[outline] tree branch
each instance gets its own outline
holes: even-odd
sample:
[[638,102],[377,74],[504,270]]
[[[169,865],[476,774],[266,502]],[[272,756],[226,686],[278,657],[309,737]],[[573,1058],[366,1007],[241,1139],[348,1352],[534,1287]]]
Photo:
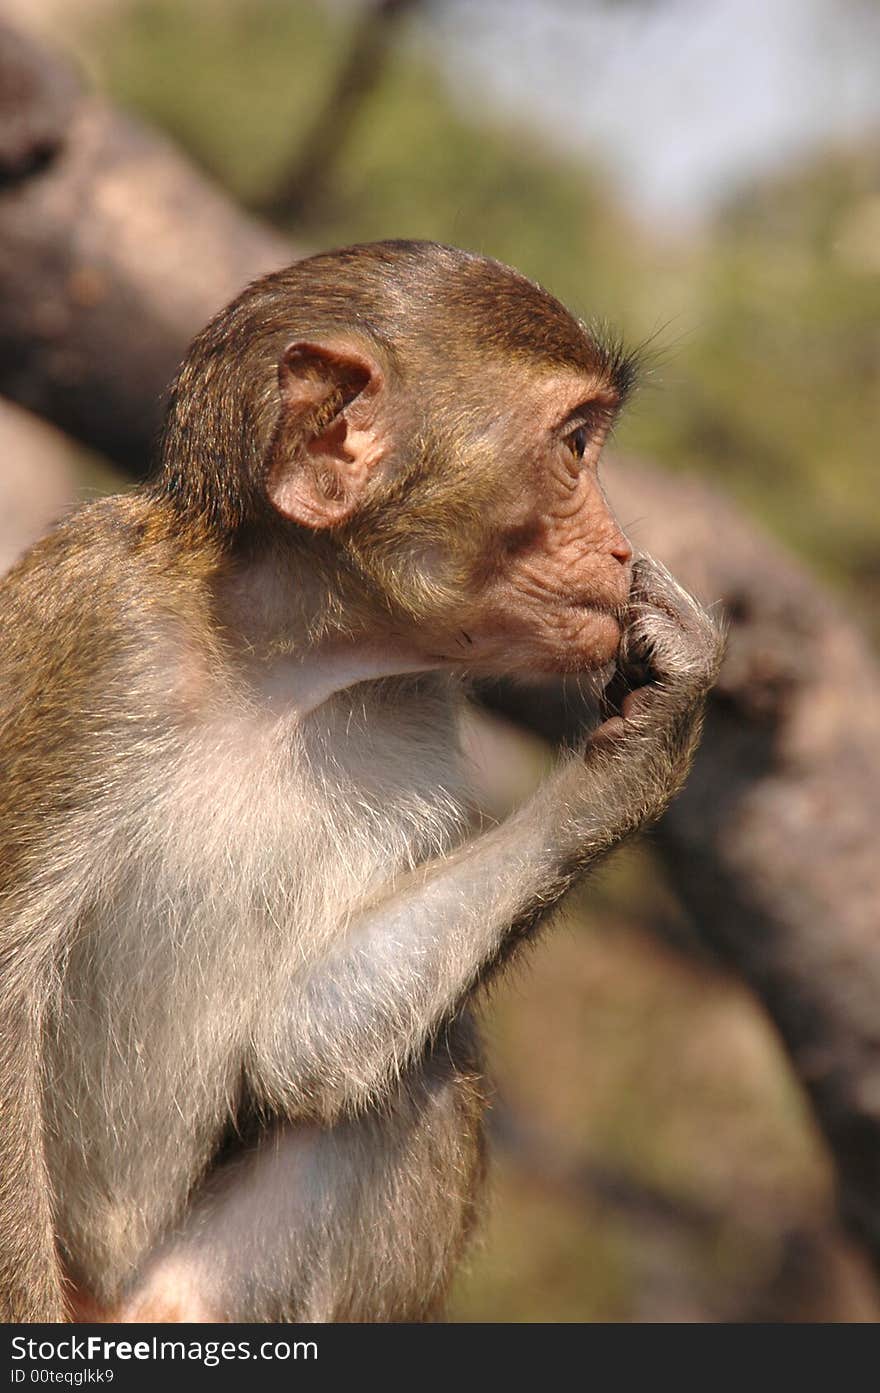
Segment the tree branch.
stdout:
[[163,139],[81,90],[67,63],[5,25],[0,27],[0,242],[0,391],[107,455],[136,476],[147,470],[161,413],[161,398],[190,336],[224,301],[255,276],[293,259],[290,244],[245,216]]
[[[731,646],[693,777],[657,833],[680,892],[710,947],[747,981],[775,1024],[836,1160],[843,1217],[880,1266],[880,858],[875,851],[880,814],[880,675],[860,633],[816,582],[709,486],[622,462],[611,470],[611,491],[622,517],[648,517],[637,540],[656,553],[703,596],[724,601],[732,620]],[[0,332],[0,390],[108,455],[134,477],[146,468],[162,393],[191,334],[244,282],[293,255],[287,243],[243,215],[164,141],[80,90],[66,68],[45,50],[1,29],[0,90],[16,97],[0,106],[0,291],[5,309]],[[584,714],[576,689],[556,687],[543,692],[496,689],[490,699],[555,739],[565,738]]]
[[267,215],[281,219],[301,218],[313,212],[326,193],[334,163],[342,150],[366,98],[379,84],[384,74],[392,41],[401,21],[425,0],[374,0],[359,18],[346,57],[331,91],[303,142],[292,170],[263,202],[262,209]]

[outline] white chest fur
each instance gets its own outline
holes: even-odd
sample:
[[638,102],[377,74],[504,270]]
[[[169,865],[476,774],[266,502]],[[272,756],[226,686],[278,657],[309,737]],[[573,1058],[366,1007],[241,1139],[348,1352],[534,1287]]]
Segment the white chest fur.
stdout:
[[[245,704],[205,719],[160,760],[145,752],[143,777],[121,793],[116,851],[101,875],[98,899],[81,923],[56,1009],[49,1127],[53,1169],[70,1176],[69,1190],[82,1193],[81,1222],[94,1236],[97,1222],[88,1197],[127,1185],[133,1196],[167,1191],[172,1174],[186,1183],[208,1156],[247,1072],[259,1088],[261,1070],[278,1071],[264,1023],[282,1015],[293,984],[397,873],[448,847],[459,835],[464,794],[456,750],[457,705],[446,678],[434,675],[369,682],[337,693],[311,716],[281,715]],[[133,1213],[123,1194],[99,1205],[108,1254],[121,1244],[115,1213]],[[143,1237],[132,1230],[122,1246],[134,1252]],[[81,1208],[74,1204],[69,1220],[76,1228]],[[155,1140],[147,1152],[139,1143],[144,1134]]]
[[61,1030],[80,1035],[79,1051],[104,1055],[89,1070],[92,1076],[131,1071],[136,1085],[147,1088],[153,1060],[162,1071],[175,1059],[184,1078],[232,1077],[253,1034],[254,1016],[282,999],[293,978],[325,951],[365,902],[376,897],[396,874],[449,847],[461,828],[464,791],[456,741],[457,707],[447,680],[437,674],[365,683],[337,693],[311,716],[280,715],[245,705],[220,711],[188,731],[171,758],[144,759],[144,778],[124,792],[113,864],[105,869],[100,897],[86,917],[70,957],[68,1005],[62,1011]]

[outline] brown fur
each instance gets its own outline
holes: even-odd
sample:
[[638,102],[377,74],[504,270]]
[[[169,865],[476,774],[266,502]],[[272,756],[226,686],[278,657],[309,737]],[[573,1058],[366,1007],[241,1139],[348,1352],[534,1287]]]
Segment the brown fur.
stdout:
[[[721,650],[716,626],[660,567],[633,559],[599,487],[595,468],[607,428],[632,379],[630,359],[592,336],[545,292],[498,264],[430,244],[386,243],[315,257],[252,285],[197,338],[172,389],[160,470],[147,488],[82,509],[35,547],[0,586],[0,965],[0,1312],[9,1319],[204,1319],[415,1320],[435,1317],[477,1214],[483,1168],[481,1062],[466,1009],[474,992],[597,857],[662,810],[685,776]],[[648,684],[504,826],[462,842],[468,794],[455,734],[466,672],[606,670],[622,638],[621,670],[644,666]]]

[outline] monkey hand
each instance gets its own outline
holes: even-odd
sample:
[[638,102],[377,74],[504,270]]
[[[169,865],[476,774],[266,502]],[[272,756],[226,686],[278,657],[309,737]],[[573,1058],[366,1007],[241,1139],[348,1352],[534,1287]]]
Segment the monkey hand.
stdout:
[[664,567],[647,556],[635,563],[626,624],[619,651],[617,670],[604,696],[604,719],[585,746],[587,762],[620,785],[613,800],[629,827],[658,818],[685,780],[699,739],[706,697],[717,677],[724,651],[724,632],[719,622],[685,591]]
[[722,627],[674,578],[665,567],[647,556],[635,562],[626,623],[619,654],[618,670],[630,688],[621,701],[622,716],[627,719],[656,705],[658,700],[676,709],[683,703],[702,702],[716,680],[724,650],[725,637]]

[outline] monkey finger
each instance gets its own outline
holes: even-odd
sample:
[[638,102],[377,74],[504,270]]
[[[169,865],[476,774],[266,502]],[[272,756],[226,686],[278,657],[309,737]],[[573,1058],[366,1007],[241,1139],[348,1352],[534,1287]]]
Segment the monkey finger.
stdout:
[[622,716],[614,715],[605,720],[591,733],[586,747],[587,751],[613,743],[621,738],[626,732],[626,722]]
[[628,693],[621,705],[621,713],[625,721],[630,721],[642,715],[646,714],[651,704],[652,690],[650,686],[646,686]]

